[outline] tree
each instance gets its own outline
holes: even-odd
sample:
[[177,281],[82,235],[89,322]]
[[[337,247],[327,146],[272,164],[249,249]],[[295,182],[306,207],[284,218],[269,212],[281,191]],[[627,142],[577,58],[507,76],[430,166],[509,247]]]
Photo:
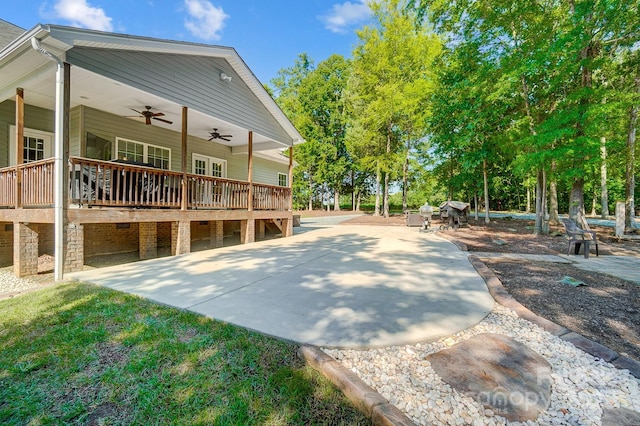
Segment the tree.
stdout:
[[384,218],[389,216],[389,188],[391,179],[398,175],[406,157],[401,150],[408,146],[411,150],[411,144],[407,139],[419,140],[425,133],[425,116],[429,113],[428,98],[434,84],[433,62],[441,50],[441,41],[423,27],[414,28],[415,16],[401,0],[385,0],[369,4],[376,21],[376,26],[368,26],[357,32],[360,40],[353,52],[352,71],[348,86],[349,103],[351,120],[347,135],[347,141],[350,151],[359,153],[359,163],[376,175],[376,215],[380,213],[380,195],[379,186],[383,180],[382,203]]
[[305,181],[307,185],[295,185],[294,201],[300,206],[300,197],[304,196],[308,199],[307,207],[312,210],[314,198],[328,199],[327,189],[331,191],[335,203],[334,208],[339,211],[340,192],[350,173],[351,163],[344,140],[346,124],[344,109],[343,91],[348,79],[349,62],[340,55],[333,55],[321,63],[315,68],[311,59],[305,54],[301,54],[293,67],[281,70],[277,78],[272,81],[277,101],[283,110],[287,113],[307,142],[298,146],[294,152],[294,158],[297,164],[294,173],[295,181]]
[[[313,202],[315,191],[315,180],[318,167],[315,160],[319,148],[314,138],[309,139],[308,136],[311,132],[311,124],[309,118],[299,103],[300,90],[304,80],[313,69],[313,60],[305,53],[300,54],[292,67],[280,70],[277,77],[272,80],[268,89],[280,107],[286,114],[306,140],[303,144],[297,146],[294,150],[294,159],[297,165],[294,170],[294,185],[293,189],[294,205],[299,206],[304,204],[301,199],[303,195],[307,199],[309,211],[313,208]],[[302,182],[307,183],[302,186]]]
[[[483,79],[493,81],[493,91],[475,91],[487,101],[500,97],[512,105],[502,111],[510,125],[500,122],[515,154],[513,171],[524,178],[532,174],[537,176],[536,232],[540,232],[546,210],[546,183],[550,182],[552,214],[559,204],[556,194],[556,182],[570,182],[570,215],[584,214],[585,178],[606,161],[601,154],[602,140],[606,141],[606,148],[614,148],[621,134],[631,135],[631,126],[624,128],[618,125],[621,116],[628,116],[628,124],[634,123],[631,104],[623,102],[621,93],[634,91],[633,83],[620,78],[621,73],[611,66],[623,52],[637,52],[640,10],[638,0],[629,1],[622,9],[618,3],[603,0],[535,1],[515,0],[511,2],[460,0],[445,2],[438,0],[421,0],[413,3],[420,19],[427,18],[439,32],[450,36],[448,45],[452,51],[465,52],[475,61],[492,60],[495,66]],[[449,128],[459,130],[451,136],[456,138],[466,130],[467,120],[460,127],[460,118],[451,116]],[[470,68],[460,82],[478,75],[480,68]],[[508,92],[519,94],[520,103],[508,98]],[[476,109],[483,101],[478,99],[472,107]],[[606,177],[601,190],[604,200]],[[628,152],[627,160],[633,159]]]
[[342,56],[334,54],[319,64],[317,68],[310,72],[303,81],[299,93],[298,100],[302,109],[307,116],[311,127],[310,134],[322,147],[317,153],[316,162],[318,166],[317,178],[324,182],[333,192],[334,204],[334,210],[340,210],[339,204],[340,194],[350,175],[351,167],[351,160],[347,151],[345,141],[347,118],[345,113],[343,93],[347,82],[350,70],[349,62]]

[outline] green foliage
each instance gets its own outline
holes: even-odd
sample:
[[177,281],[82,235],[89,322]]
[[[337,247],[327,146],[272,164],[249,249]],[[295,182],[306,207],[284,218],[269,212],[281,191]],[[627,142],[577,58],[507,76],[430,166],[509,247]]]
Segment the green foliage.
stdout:
[[[405,4],[398,0],[386,0],[370,4],[377,25],[365,27],[358,31],[360,42],[353,51],[352,69],[347,91],[350,120],[346,139],[347,147],[362,169],[374,173],[380,172],[387,176],[384,192],[388,194],[389,182],[400,177],[403,164],[413,151],[415,144],[427,135],[426,120],[431,111],[428,99],[435,86],[435,74],[432,67],[434,60],[440,53],[442,46],[440,39],[426,28],[414,28],[415,15],[406,9]],[[388,213],[388,204],[384,207]]]
[[[468,0],[420,0],[412,4],[420,18],[432,23],[439,33],[450,38],[440,66],[440,86],[434,97],[433,138],[440,161],[435,171],[449,183],[450,194],[462,188],[477,174],[478,160],[486,158],[499,167],[493,167],[492,173],[497,173],[490,186],[495,199],[515,190],[508,182],[520,182],[543,168],[550,172],[552,162],[556,165],[552,178],[557,179],[563,191],[567,191],[577,184],[581,187],[601,165],[600,148],[604,137],[610,156],[610,182],[613,186],[621,179],[620,154],[628,129],[628,110],[639,102],[633,82],[640,76],[637,59],[640,36],[640,2],[633,0],[624,4],[603,0],[578,0],[567,2],[534,2],[519,0],[507,3],[496,0],[479,2]],[[505,179],[506,174],[516,175],[519,179]]]
[[625,171],[633,157],[625,150],[632,110],[640,105],[640,0],[630,0],[624,3],[606,0],[539,1],[407,0],[381,0],[370,3],[375,23],[360,29],[351,61],[334,55],[314,68],[313,61],[304,54],[273,82],[275,98],[308,141],[296,150],[294,198],[296,206],[320,205],[323,195],[352,191],[363,196],[379,193],[375,178],[383,180],[385,194],[400,184],[409,191],[402,204],[413,205],[418,199],[447,198],[470,199],[483,192],[483,177],[486,172],[490,204],[519,209],[526,205],[526,188],[535,190],[540,170],[558,185],[560,209],[566,209],[570,191],[585,192],[588,204],[599,195],[598,172],[603,161],[600,154],[602,145],[606,146],[610,205],[617,198],[624,198]]
[[294,149],[294,159],[297,165],[294,171],[294,181],[305,182],[294,186],[294,203],[298,208],[305,204],[313,203],[313,198],[320,198],[325,191],[340,191],[344,188],[349,172],[353,169],[351,157],[345,146],[345,135],[347,123],[343,94],[350,71],[349,61],[339,55],[333,55],[315,67],[312,60],[303,53],[292,67],[280,71],[278,77],[272,81],[276,95],[275,99],[292,120],[306,141]]

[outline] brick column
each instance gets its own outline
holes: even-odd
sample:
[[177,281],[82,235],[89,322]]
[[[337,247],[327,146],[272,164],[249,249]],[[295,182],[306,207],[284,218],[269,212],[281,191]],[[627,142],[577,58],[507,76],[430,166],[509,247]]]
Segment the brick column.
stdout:
[[241,220],[241,244],[245,244],[255,242],[255,219],[250,219],[246,220]]
[[8,266],[13,264],[13,254],[14,250],[13,245],[14,234],[13,229],[13,222],[2,222],[0,225],[0,267]]
[[210,227],[210,246],[217,248],[223,247],[224,228],[223,225],[224,222],[220,220],[216,221],[209,221]]
[[70,223],[66,229],[66,251],[64,261],[64,271],[67,272],[79,271],[83,269],[84,263],[84,226],[81,224]]
[[142,260],[155,258],[158,256],[157,243],[157,224],[154,222],[139,222],[139,258]]
[[38,271],[38,244],[39,242],[37,225],[32,225],[18,222],[14,224],[14,255],[13,259],[14,267],[14,274],[18,277],[22,277],[30,275],[36,275]]
[[265,236],[265,221],[263,220],[258,220],[257,223],[257,239],[260,240],[264,240]]
[[177,255],[181,254],[190,253],[191,239],[190,221],[180,221],[178,222],[172,222],[172,233],[171,237],[172,243],[171,251],[172,255]]
[[293,221],[292,219],[284,218],[286,219],[282,219],[282,229],[283,237],[289,237],[293,235]]

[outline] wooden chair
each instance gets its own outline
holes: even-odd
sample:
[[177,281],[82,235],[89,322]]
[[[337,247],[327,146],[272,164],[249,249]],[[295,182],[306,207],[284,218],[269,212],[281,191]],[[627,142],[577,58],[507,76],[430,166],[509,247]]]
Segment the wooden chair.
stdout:
[[579,227],[575,221],[571,219],[563,219],[562,221],[564,225],[569,244],[567,256],[569,255],[573,244],[575,254],[579,254],[580,246],[584,244],[584,249],[583,251],[585,259],[589,257],[590,244],[594,243],[596,250],[596,256],[599,256],[597,239],[595,231],[590,230],[584,218],[580,219],[583,224],[584,228]]

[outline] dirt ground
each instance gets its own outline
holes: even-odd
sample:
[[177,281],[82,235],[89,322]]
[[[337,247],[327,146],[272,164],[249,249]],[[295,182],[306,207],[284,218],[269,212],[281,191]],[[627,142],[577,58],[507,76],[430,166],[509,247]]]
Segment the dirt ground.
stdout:
[[[535,313],[640,362],[640,285],[601,273],[584,271],[569,264],[498,259],[484,259],[485,263],[499,278],[507,290],[523,305]],[[493,220],[489,224],[471,219],[468,227],[452,230],[438,231],[440,235],[450,240],[466,245],[469,252],[488,252],[550,254],[566,253],[569,245],[563,236],[533,236],[533,221],[506,218]],[[612,228],[593,226],[598,236],[600,255],[620,255],[640,257],[640,241],[619,241],[614,237]],[[392,225],[407,226],[404,215],[394,215],[388,219],[366,215],[342,223],[344,224]],[[586,282],[586,286],[575,287],[559,282],[565,275]],[[439,219],[434,219],[432,228],[438,228],[441,223]],[[550,228],[560,234],[564,229],[560,226]]]

